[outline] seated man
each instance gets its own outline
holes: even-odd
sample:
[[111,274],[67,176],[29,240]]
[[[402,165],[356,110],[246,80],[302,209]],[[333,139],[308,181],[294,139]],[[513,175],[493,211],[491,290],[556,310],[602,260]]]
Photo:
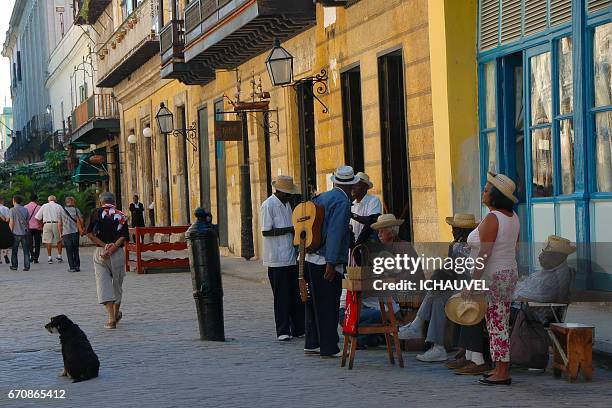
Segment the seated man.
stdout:
[[513,298],[517,301],[526,301],[546,303],[569,303],[570,291],[570,287],[572,279],[572,273],[567,263],[567,256],[576,251],[576,247],[571,245],[570,241],[558,236],[552,235],[548,237],[546,246],[539,255],[539,262],[542,267],[541,270],[529,276],[525,279],[517,283]]
[[[428,362],[439,362],[447,360],[447,354],[444,345],[446,320],[445,305],[449,297],[453,295],[453,291],[428,291],[420,306],[415,319],[410,323],[400,328],[399,339],[421,338],[423,322],[429,321],[426,342],[431,343],[432,347],[424,353],[416,356],[419,361]],[[447,217],[446,222],[451,226],[454,240],[450,243],[448,256],[455,259],[460,258],[465,258],[469,256],[469,247],[467,243],[467,237],[478,224],[473,214],[456,214],[452,217]],[[449,274],[444,274],[437,270],[432,279],[436,280],[451,279],[456,276],[454,270]]]

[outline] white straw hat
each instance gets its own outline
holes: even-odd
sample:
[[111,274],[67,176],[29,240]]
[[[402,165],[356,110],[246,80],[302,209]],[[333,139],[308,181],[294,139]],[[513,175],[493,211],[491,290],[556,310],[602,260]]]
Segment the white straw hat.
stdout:
[[471,326],[479,323],[484,318],[487,307],[487,302],[485,296],[480,294],[472,294],[469,299],[464,299],[461,293],[457,293],[449,298],[445,306],[445,312],[447,317],[454,323],[465,326]]
[[402,219],[397,219],[394,214],[383,214],[378,217],[377,222],[373,223],[370,227],[375,230],[379,230],[385,228],[402,225],[405,221]]
[[359,181],[363,182],[368,185],[368,188],[372,188],[373,187],[373,183],[370,180],[370,176],[363,172],[359,172],[355,175],[361,180]]
[[446,223],[453,227],[462,228],[475,228],[480,223],[475,218],[474,214],[462,213],[458,213],[451,217],[446,217]]
[[350,166],[340,166],[336,171],[331,178],[331,180],[334,184],[345,185],[353,185],[359,182],[361,180],[356,176],[355,176],[353,168]]
[[542,252],[551,252],[564,254],[568,255],[573,253],[577,250],[575,246],[571,245],[571,241],[565,238],[556,235],[552,235],[548,237],[546,247],[542,249]]
[[516,187],[515,183],[508,177],[502,174],[493,173],[489,171],[487,175],[487,181],[495,187],[505,196],[511,200],[516,204],[519,200],[514,194]]

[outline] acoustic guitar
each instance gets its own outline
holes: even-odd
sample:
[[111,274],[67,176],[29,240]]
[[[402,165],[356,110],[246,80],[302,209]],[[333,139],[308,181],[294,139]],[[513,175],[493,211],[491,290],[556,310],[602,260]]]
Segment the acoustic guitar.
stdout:
[[306,253],[310,253],[316,251],[321,245],[324,211],[323,207],[317,205],[311,201],[300,203],[293,211],[292,220],[295,232],[294,239],[294,245],[299,245],[299,284],[301,300],[306,303],[308,299],[308,287],[304,278],[304,265]]

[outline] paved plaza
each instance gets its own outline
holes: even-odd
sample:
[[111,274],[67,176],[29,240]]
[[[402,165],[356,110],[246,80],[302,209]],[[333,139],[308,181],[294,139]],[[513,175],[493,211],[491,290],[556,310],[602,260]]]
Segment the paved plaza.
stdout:
[[[129,273],[125,282],[124,317],[116,331],[104,330],[105,313],[97,303],[91,260],[92,248],[82,250],[83,269],[81,273],[68,273],[66,264],[37,264],[28,272],[11,272],[6,264],[0,265],[0,407],[218,407],[340,407],[471,407],[475,406],[506,407],[608,407],[612,398],[612,372],[596,367],[593,382],[570,384],[564,380],[555,380],[549,370],[543,374],[514,370],[512,387],[485,387],[476,384],[476,378],[455,376],[440,364],[428,364],[415,361],[415,353],[405,353],[406,368],[388,366],[384,349],[358,351],[354,371],[339,368],[339,361],[303,355],[303,340],[280,343],[275,340],[271,292],[261,273],[248,274],[243,261],[223,258],[226,343],[203,342],[199,340],[190,275],[185,273],[140,275]],[[76,384],[58,377],[62,364],[58,337],[47,333],[42,326],[55,314],[66,314],[85,331],[101,361],[100,377]],[[65,390],[65,400],[9,400],[7,396],[10,389]],[[261,270],[255,264],[248,269]]]

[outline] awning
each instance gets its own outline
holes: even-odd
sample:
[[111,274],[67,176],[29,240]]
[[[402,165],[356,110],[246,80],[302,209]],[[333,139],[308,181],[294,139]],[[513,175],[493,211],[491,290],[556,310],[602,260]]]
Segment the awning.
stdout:
[[105,156],[106,154],[105,147],[91,152],[81,155],[77,166],[72,177],[72,181],[76,183],[94,183],[98,181],[108,180],[108,172],[105,164],[91,164],[89,161],[90,157],[96,155],[101,155]]

